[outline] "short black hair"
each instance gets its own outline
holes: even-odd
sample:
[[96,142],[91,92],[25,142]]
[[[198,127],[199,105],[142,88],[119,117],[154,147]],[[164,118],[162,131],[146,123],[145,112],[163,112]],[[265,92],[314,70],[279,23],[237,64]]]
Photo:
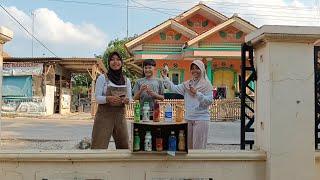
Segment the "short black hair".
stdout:
[[143,61],[143,67],[145,66],[149,66],[147,65],[152,66],[156,66],[156,63],[154,59],[147,59]]

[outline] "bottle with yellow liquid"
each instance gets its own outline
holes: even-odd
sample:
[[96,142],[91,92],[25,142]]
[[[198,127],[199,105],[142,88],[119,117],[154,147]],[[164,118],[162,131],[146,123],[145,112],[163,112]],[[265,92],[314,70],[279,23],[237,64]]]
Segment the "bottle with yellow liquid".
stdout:
[[178,106],[180,105],[176,106],[176,112],[175,121],[178,122],[183,122],[184,118],[184,111],[183,106]]
[[186,147],[185,140],[184,130],[180,130],[179,133],[178,149],[180,151],[185,151],[185,145]]

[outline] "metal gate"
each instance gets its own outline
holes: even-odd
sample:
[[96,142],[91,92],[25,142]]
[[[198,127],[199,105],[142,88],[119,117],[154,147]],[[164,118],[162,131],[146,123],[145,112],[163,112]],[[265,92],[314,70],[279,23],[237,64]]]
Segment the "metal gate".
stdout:
[[250,103],[254,104],[254,98],[249,95],[250,94],[254,94],[255,90],[250,86],[250,83],[257,81],[255,80],[257,79],[253,61],[254,59],[253,51],[253,47],[245,43],[241,45],[241,95],[240,93],[241,101],[241,137],[241,142],[240,147],[243,151],[245,149],[246,145],[250,145],[250,149],[252,149],[254,143],[254,139],[246,139],[246,133],[253,132],[254,132],[253,124],[254,122],[254,109],[249,105]]

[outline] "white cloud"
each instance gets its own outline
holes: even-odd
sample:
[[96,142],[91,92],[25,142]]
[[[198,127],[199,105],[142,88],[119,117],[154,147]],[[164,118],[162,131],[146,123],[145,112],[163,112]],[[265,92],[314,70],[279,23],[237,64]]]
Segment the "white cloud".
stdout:
[[[80,24],[76,24],[63,20],[53,11],[46,8],[35,9],[35,35],[59,56],[91,56],[95,53],[101,55],[107,43],[107,38],[106,34],[93,24],[84,22]],[[230,17],[234,13],[254,24],[258,27],[265,24],[296,25],[313,26],[320,25],[320,10],[312,7],[313,3],[302,0],[267,0],[269,1],[261,0],[202,0],[206,5]],[[0,11],[0,24],[8,27],[14,31],[14,39],[4,47],[12,56],[31,56],[31,38],[23,32],[19,26],[15,23],[2,11]],[[199,3],[197,0],[163,0],[159,1],[153,0],[134,0],[143,4],[168,13],[173,17]],[[24,12],[14,7],[6,7],[19,21],[31,31],[32,20],[30,16],[30,12]],[[48,56],[52,55],[37,43],[35,43],[35,54],[40,55],[45,54]],[[154,23],[154,19],[150,19],[146,23],[150,24]],[[129,4],[136,6],[140,6],[133,1]],[[147,29],[139,28],[139,34]],[[159,14],[159,17],[170,16],[165,14]],[[121,33],[122,27],[117,27]],[[159,25],[161,22],[157,22]]]
[[[295,0],[290,3],[286,2],[283,0],[271,0],[267,1],[257,0],[252,0],[249,2],[242,0],[229,0],[226,2],[233,3],[239,3],[239,4],[243,3],[243,5],[237,9],[235,5],[233,8],[221,8],[225,11],[229,11],[229,12],[233,10],[245,19],[246,19],[258,26],[267,24],[288,25],[310,26],[319,25],[319,22],[316,17],[316,10],[310,7],[305,5],[302,1]],[[222,7],[220,6],[214,5],[217,7]]]
[[[53,11],[46,8],[39,8],[34,11],[35,16],[34,21],[34,35],[50,48],[53,52],[59,56],[93,56],[94,53],[101,53],[105,47],[107,40],[106,34],[94,25],[89,23],[74,24],[63,20]],[[14,22],[2,11],[0,13],[0,25],[6,26],[14,31],[14,39],[8,46],[8,51],[14,51],[9,53],[14,56],[30,56],[31,42],[31,38]],[[20,10],[15,7],[7,7],[7,10],[15,17],[31,32],[32,20],[31,16]],[[48,51],[44,52],[44,48],[35,42],[35,54],[42,55],[43,53],[49,56],[53,56]],[[18,49],[22,46],[28,46],[23,49]]]
[[[289,25],[296,25],[313,26],[320,25],[320,16],[320,11],[315,8],[311,7],[312,3],[300,0],[293,0],[289,2],[284,0],[249,0],[251,1],[243,0],[202,0],[203,3],[216,10],[230,17],[233,13],[237,13],[241,17],[249,21],[259,27],[260,26],[266,24]],[[180,12],[184,11],[190,8],[200,1],[192,0],[187,1],[185,0],[165,1],[159,2],[142,0],[138,2],[144,2],[146,5],[154,7],[162,7],[176,9],[181,10]],[[172,14],[178,14],[177,12],[168,10],[165,12],[169,12]]]

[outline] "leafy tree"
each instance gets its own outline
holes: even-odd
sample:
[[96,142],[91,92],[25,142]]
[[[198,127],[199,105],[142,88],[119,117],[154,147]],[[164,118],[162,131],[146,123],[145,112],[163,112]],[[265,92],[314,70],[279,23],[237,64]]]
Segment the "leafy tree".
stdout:
[[[121,56],[123,60],[125,60],[130,57],[130,56],[125,48],[125,43],[126,43],[136,37],[136,36],[128,38],[120,39],[117,38],[109,42],[107,47],[104,53],[102,58],[107,68],[108,66],[108,64],[107,64],[109,56],[112,52],[117,51]],[[138,77],[136,74],[130,71],[129,70],[124,63],[123,70],[124,74],[130,79],[132,83],[134,83]]]
[[85,74],[72,74],[72,79],[74,83],[74,86],[81,86],[90,87],[91,85],[92,80],[89,74],[83,73]]
[[[93,54],[97,58],[103,59],[103,61],[106,67],[108,67],[108,63],[107,65],[109,55],[113,52],[116,51],[120,54],[123,60],[125,60],[131,56],[127,53],[127,52],[124,45],[125,43],[131,40],[136,36],[128,38],[120,39],[117,38],[109,42],[107,47],[103,55],[99,55]],[[75,94],[84,94],[85,90],[83,89],[88,89],[91,85],[92,80],[90,76],[87,74],[73,74],[72,76],[74,91]],[[129,70],[125,64],[124,63],[123,70],[124,74],[130,79],[132,83],[135,83],[136,79],[138,79],[138,76],[134,73]]]

